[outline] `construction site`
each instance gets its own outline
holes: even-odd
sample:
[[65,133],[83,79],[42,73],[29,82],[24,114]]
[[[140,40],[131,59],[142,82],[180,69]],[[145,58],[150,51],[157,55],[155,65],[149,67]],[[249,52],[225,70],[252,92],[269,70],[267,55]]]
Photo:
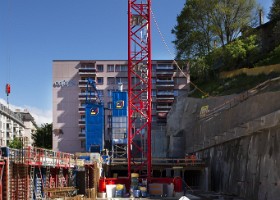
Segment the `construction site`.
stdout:
[[[189,97],[190,78],[188,66],[182,67],[174,60],[152,60],[151,22],[152,24],[151,0],[128,0],[128,60],[53,60],[53,79],[52,100],[53,106],[52,149],[39,148],[31,145],[24,145],[19,149],[2,146],[0,156],[0,200],[55,199],[59,200],[114,199],[144,199],[219,200],[223,199],[232,200],[277,200],[280,196],[280,150],[279,145],[280,105],[278,101],[280,97],[280,77],[272,78],[242,93],[225,96],[201,98]],[[258,69],[258,73],[279,72],[280,66],[277,64]],[[10,85],[6,84],[7,97],[10,92]],[[256,73],[255,69],[248,69],[248,73]],[[0,113],[9,116],[4,108]],[[106,65],[107,71],[103,69]]]

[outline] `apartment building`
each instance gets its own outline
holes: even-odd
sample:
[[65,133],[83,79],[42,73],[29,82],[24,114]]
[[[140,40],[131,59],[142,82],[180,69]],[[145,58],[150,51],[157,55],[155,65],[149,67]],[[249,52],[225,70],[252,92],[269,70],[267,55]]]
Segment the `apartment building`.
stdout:
[[32,134],[36,132],[38,128],[38,127],[33,117],[28,110],[25,109],[22,111],[18,109],[14,112],[20,115],[22,120],[24,124],[24,128],[23,137],[24,146],[31,146],[33,143],[34,142],[32,138]]
[[[20,138],[22,141],[24,146],[32,145],[32,141],[31,134],[30,130],[35,131],[36,131],[36,126],[34,126],[35,123],[32,117],[28,111],[20,112],[20,110],[13,111],[6,106],[2,104],[0,104],[0,146],[8,146],[9,142],[15,138]],[[28,115],[31,116],[27,119],[28,118],[23,118],[24,115]],[[30,123],[32,123],[32,126],[30,126]]]
[[[123,90],[127,92],[127,85],[128,81],[127,74],[127,60],[54,60],[53,63],[53,136],[53,148],[55,151],[76,152],[85,152],[85,107],[87,79],[90,78],[95,80],[97,89],[100,97],[104,104],[105,120],[104,130],[105,136],[105,145],[110,143],[112,130],[111,125],[112,92],[117,90],[120,83],[123,83]],[[189,91],[189,77],[185,68],[184,74],[175,67],[173,60],[152,60],[152,133],[158,131],[164,132],[165,128],[167,115],[176,97]]]

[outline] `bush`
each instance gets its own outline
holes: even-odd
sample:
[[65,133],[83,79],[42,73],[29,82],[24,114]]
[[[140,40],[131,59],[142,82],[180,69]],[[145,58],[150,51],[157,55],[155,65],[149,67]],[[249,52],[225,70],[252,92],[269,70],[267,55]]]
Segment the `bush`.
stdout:
[[279,64],[280,62],[280,45],[278,46],[263,59],[255,65],[260,66],[271,65],[275,64]]
[[248,67],[252,67],[254,62],[257,60],[259,51],[257,39],[257,35],[252,35],[250,36],[245,38],[239,39],[237,39],[229,44],[226,45],[226,46],[214,49],[207,57],[207,61],[210,66],[214,69],[226,70],[230,70],[246,66]]

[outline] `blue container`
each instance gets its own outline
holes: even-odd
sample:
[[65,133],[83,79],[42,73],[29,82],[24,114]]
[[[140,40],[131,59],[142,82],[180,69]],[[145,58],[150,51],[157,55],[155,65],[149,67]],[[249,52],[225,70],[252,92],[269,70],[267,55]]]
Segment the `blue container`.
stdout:
[[141,195],[143,198],[147,197],[147,191],[141,191]]
[[116,190],[115,195],[117,197],[123,197],[123,190]]
[[133,195],[135,198],[139,198],[141,195],[141,191],[139,190],[135,190],[133,191]]
[[96,151],[100,151],[98,153],[103,149],[104,133],[104,105],[96,104],[92,103],[88,103],[86,106],[86,122],[85,126],[86,134],[86,150],[88,151],[92,150]]

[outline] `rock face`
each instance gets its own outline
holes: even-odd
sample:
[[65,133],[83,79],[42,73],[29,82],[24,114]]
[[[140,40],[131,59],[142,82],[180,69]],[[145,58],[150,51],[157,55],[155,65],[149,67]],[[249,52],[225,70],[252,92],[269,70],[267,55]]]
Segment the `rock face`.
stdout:
[[246,93],[241,95],[202,99],[196,99],[185,96],[178,98],[176,103],[171,110],[168,116],[167,133],[171,140],[179,137],[185,141],[181,150],[176,149],[177,144],[169,142],[169,154],[173,156],[182,156],[186,153],[196,152],[201,158],[205,159],[211,176],[211,190],[227,194],[235,195],[248,199],[280,199],[280,111],[280,92],[267,92],[253,95]]

